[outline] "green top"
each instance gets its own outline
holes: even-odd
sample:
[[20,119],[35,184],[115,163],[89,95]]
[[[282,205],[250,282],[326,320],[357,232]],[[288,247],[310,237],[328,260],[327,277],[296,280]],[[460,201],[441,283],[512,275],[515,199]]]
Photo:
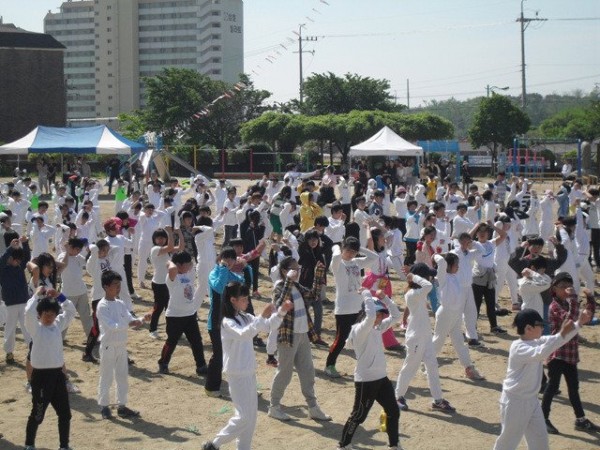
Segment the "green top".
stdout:
[[123,201],[127,199],[127,190],[124,188],[126,187],[118,187],[115,193],[115,200],[118,201]]
[[38,194],[34,194],[30,199],[30,204],[32,211],[36,211],[38,209],[39,203],[39,196]]

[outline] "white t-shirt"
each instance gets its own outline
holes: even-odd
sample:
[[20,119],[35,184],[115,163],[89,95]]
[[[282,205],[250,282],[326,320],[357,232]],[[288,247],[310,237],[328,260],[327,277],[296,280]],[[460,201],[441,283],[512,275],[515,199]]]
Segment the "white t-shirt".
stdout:
[[152,278],[152,282],[156,284],[165,284],[168,273],[168,268],[169,256],[168,252],[162,253],[164,254],[159,254],[162,247],[160,246],[154,246],[151,250],[150,256],[152,265],[154,269],[154,273]]
[[61,274],[62,282],[62,291],[64,295],[68,297],[73,296],[77,296],[87,294],[87,287],[83,279],[84,272],[86,265],[86,259],[80,254],[76,256],[69,256],[65,253],[62,253],[58,256],[58,260],[62,262],[68,262]]
[[194,274],[192,270],[184,274],[177,274],[173,281],[167,274],[166,281],[170,297],[168,306],[165,315],[168,317],[186,317],[195,314],[200,306],[201,302],[201,296],[198,297],[198,300],[194,300]]
[[362,247],[359,251],[367,257],[357,257],[347,261],[342,259],[340,246],[336,245],[333,249],[331,268],[334,275],[336,291],[334,314],[337,315],[356,314],[361,310],[363,299],[359,291],[362,281],[360,271],[370,266],[378,260],[378,254]]

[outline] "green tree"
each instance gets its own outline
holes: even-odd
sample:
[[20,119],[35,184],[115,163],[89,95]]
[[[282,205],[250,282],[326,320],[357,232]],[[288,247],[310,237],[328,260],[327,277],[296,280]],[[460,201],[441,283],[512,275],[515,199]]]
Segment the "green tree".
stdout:
[[[240,80],[247,88],[238,91],[226,83],[212,80],[207,76],[193,70],[176,68],[166,68],[157,76],[145,78],[146,92],[146,109],[137,115],[148,130],[162,131],[164,142],[170,144],[176,143],[197,144],[221,149],[232,148],[240,142],[240,127],[242,123],[260,116],[268,107],[263,103],[271,95],[268,91],[255,89],[250,79],[245,75],[240,75]],[[192,120],[193,115],[212,103],[227,91],[227,97],[211,105],[209,114]]]
[[468,132],[468,137],[471,144],[474,148],[485,146],[489,149],[492,159],[492,170],[495,171],[498,152],[501,149],[511,147],[515,136],[523,134],[528,131],[531,123],[529,117],[508,98],[493,93],[491,97],[483,99],[475,116],[473,124]]
[[401,111],[405,106],[395,104],[389,91],[390,87],[389,81],[384,79],[375,79],[347,73],[343,78],[329,72],[322,74],[314,74],[308,77],[303,83],[304,104],[300,105],[294,102],[290,105],[298,105],[300,112],[310,115],[337,114],[348,113],[353,110],[368,110]]
[[600,136],[600,101],[591,101],[590,106],[585,108],[575,108],[562,111],[546,120],[540,125],[540,129],[544,137],[553,138],[567,138],[587,140],[593,140]]

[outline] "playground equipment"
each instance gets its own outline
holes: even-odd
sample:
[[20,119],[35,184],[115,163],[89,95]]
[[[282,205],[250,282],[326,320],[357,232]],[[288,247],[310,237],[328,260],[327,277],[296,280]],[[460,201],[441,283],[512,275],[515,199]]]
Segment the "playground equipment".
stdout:
[[[554,147],[554,151],[556,158],[556,162],[559,163],[561,159],[560,155],[566,153],[573,145],[577,146],[577,156],[574,167],[579,177],[582,173],[582,153],[581,140],[557,139],[540,139],[515,138],[513,142],[513,148],[509,149],[506,155],[506,173],[515,176],[524,176],[528,178],[544,178],[546,170],[553,168],[546,165],[549,163],[541,156],[541,152],[545,150],[549,147]],[[564,150],[557,154],[556,148],[558,146]]]

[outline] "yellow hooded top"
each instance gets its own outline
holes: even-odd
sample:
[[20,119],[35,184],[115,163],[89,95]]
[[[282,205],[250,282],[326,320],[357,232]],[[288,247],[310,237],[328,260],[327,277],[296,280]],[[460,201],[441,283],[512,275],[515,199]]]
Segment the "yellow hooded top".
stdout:
[[300,218],[300,231],[303,232],[314,226],[314,219],[319,216],[322,215],[322,211],[321,207],[311,200],[311,192],[304,192],[300,194],[301,205],[299,210]]

